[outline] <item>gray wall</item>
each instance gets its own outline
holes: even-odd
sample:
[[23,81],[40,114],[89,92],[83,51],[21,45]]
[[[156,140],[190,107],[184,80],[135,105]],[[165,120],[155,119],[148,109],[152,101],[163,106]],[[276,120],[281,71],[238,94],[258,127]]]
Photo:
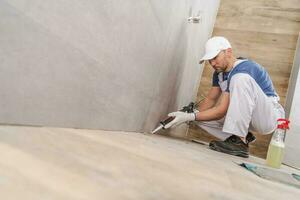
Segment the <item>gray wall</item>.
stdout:
[[300,169],[300,157],[299,159],[300,151],[300,145],[299,147],[300,139],[300,72],[299,74],[300,66],[300,32],[298,38],[297,47],[295,53],[293,65],[289,82],[289,84],[285,107],[286,113],[286,118],[290,120],[290,129],[287,131],[285,143],[285,148],[284,163],[297,168]]
[[[205,41],[211,34],[220,0],[207,1],[203,0],[109,0],[43,0],[0,0],[0,123],[5,124],[39,125],[48,126],[87,128],[110,130],[139,131],[150,131],[167,112],[178,108],[195,98],[198,82],[202,72],[202,66],[196,64],[203,53]],[[187,17],[198,13],[201,10],[202,20],[199,24],[187,23]]]

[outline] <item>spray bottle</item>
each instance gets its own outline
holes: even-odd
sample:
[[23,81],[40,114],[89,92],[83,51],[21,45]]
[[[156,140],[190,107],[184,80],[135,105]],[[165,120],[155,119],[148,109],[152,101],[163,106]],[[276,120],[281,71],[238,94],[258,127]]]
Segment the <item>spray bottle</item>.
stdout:
[[266,162],[267,165],[274,168],[280,168],[282,162],[284,151],[285,143],[284,145],[284,140],[287,128],[288,130],[289,128],[289,120],[285,119],[278,119],[277,122],[277,128],[273,134],[268,150]]

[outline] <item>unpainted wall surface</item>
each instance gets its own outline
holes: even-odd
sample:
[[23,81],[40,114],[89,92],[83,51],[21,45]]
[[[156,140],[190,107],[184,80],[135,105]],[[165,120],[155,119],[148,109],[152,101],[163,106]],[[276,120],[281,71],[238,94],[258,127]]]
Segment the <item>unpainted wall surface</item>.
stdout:
[[[110,130],[147,131],[151,130],[159,120],[163,116],[169,111],[188,103],[196,94],[196,88],[202,69],[197,64],[205,42],[211,33],[218,6],[220,0],[208,1],[188,0],[184,1],[154,0],[149,1],[127,0],[88,0],[84,1],[74,0],[41,1],[37,0],[0,0],[0,7],[0,108],[0,123],[102,129]],[[187,24],[187,16],[202,12],[202,21],[198,24]]]
[[289,86],[287,94],[287,98],[285,106],[286,112],[286,118],[290,120],[290,128],[287,132],[285,142],[284,163],[290,166],[300,169],[300,160],[299,156],[300,152],[300,148],[299,144],[300,140],[300,100],[300,78],[299,74],[300,64],[300,32],[299,35],[293,65],[291,72],[291,75],[289,83]]

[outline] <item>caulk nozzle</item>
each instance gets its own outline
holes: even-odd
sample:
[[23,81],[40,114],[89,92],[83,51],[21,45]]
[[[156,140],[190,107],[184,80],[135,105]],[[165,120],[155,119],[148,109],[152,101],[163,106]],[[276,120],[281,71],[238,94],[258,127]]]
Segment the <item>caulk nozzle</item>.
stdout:
[[159,126],[150,133],[154,134],[158,131],[163,128],[163,125],[161,125]]

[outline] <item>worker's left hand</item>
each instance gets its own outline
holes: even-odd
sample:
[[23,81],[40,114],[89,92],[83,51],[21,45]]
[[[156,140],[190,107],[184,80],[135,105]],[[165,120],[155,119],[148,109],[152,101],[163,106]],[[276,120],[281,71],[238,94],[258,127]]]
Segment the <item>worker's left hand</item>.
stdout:
[[178,112],[173,112],[168,114],[169,117],[175,117],[172,121],[165,125],[165,127],[166,129],[172,127],[174,127],[181,124],[185,122],[194,121],[196,116],[195,113],[188,113],[180,111],[176,111]]

